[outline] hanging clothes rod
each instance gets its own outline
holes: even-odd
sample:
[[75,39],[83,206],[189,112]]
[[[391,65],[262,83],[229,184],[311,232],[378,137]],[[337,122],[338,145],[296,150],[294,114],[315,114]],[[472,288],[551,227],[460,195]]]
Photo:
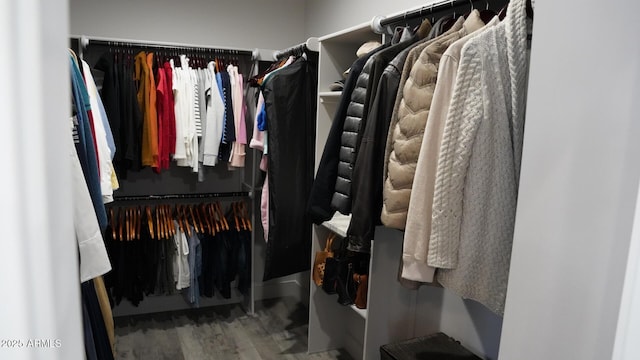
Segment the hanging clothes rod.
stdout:
[[480,0],[440,0],[413,10],[407,11],[403,13],[388,17],[382,16],[377,16],[373,18],[371,25],[371,29],[375,32],[379,34],[385,33],[386,27],[393,24],[404,22],[421,18],[435,12],[446,10],[455,6],[470,5]]
[[233,55],[252,56],[254,50],[244,49],[238,49],[222,47],[214,47],[206,45],[188,44],[138,40],[113,38],[99,37],[88,37],[84,35],[72,35],[71,39],[78,39],[81,48],[83,49],[91,44],[108,45],[112,46],[135,47],[165,49],[188,50],[199,50],[211,52],[217,52],[225,54]]
[[114,201],[132,201],[155,200],[180,199],[194,199],[217,198],[234,198],[249,197],[251,192],[243,191],[238,192],[207,193],[181,194],[150,195],[134,196],[120,196],[114,197]]
[[309,51],[318,52],[319,50],[319,41],[317,37],[311,37],[305,42],[301,44],[293,46],[289,48],[279,51],[274,52],[274,60],[279,60],[289,56],[304,53],[305,51]]

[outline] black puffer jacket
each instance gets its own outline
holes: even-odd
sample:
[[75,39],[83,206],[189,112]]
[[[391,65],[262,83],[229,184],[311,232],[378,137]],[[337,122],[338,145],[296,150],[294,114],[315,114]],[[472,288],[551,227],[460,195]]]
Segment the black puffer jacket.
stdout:
[[375,50],[374,54],[368,59],[362,71],[358,77],[356,84],[351,96],[351,101],[348,108],[341,138],[341,145],[339,157],[338,172],[335,189],[332,199],[331,206],[335,209],[343,214],[350,214],[351,210],[351,185],[353,170],[355,163],[358,149],[366,122],[369,95],[368,90],[369,78],[377,53],[389,45],[384,45]]

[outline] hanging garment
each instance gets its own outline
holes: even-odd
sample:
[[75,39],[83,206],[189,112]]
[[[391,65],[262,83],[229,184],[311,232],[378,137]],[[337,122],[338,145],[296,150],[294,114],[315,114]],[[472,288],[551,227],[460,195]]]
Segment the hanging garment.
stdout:
[[[260,169],[267,172],[262,188],[260,208],[261,212],[261,217],[265,242],[268,242],[269,236],[269,190],[268,167],[268,139],[266,106],[264,102],[264,97],[261,90],[258,100],[259,111],[257,111],[255,124],[258,131],[256,138],[258,142],[254,145],[261,150],[263,154],[260,164]],[[265,76],[262,81],[263,85],[276,72],[288,66],[296,59],[291,55],[281,66],[267,74]]]
[[383,45],[373,50],[356,81],[356,85],[351,95],[351,100],[347,108],[347,112],[341,137],[341,145],[339,154],[338,171],[335,188],[331,203],[332,207],[343,214],[348,215],[351,211],[351,185],[352,171],[361,138],[359,130],[361,126],[365,126],[368,113],[367,93],[370,75],[376,57],[378,53],[389,45]]
[[[443,132],[458,71],[458,66],[461,52],[464,44],[479,33],[498,24],[499,20],[496,16],[491,22],[481,29],[458,40],[449,47],[441,59],[437,81],[417,164],[415,178],[410,199],[403,245],[403,266],[402,277],[406,279],[423,282],[432,282],[434,269],[427,266],[427,258],[441,257],[444,252],[451,252],[450,257],[457,257],[457,251],[453,252],[453,246],[446,248],[428,248],[431,229],[431,224],[433,197],[438,160]],[[441,262],[433,267],[443,267]],[[444,265],[445,269],[451,265]]]
[[173,68],[171,64],[166,60],[163,65],[165,73],[166,91],[165,95],[167,99],[167,106],[166,106],[168,114],[167,121],[167,145],[169,154],[172,155],[175,153],[176,143],[176,128],[175,107],[173,89]]
[[216,237],[205,233],[201,239],[202,255],[202,271],[198,282],[200,285],[201,294],[206,297],[213,297],[215,293],[216,263],[215,253],[216,249]]
[[152,63],[153,65],[153,53],[139,52],[135,58],[135,79],[138,85],[137,100],[143,117],[142,140],[142,153],[141,157],[142,165],[158,168],[159,164],[158,147],[158,127],[156,105],[156,86],[153,74]]
[[104,53],[99,59],[94,67],[103,73],[103,80],[100,92],[101,97],[104,107],[105,115],[104,119],[108,120],[109,127],[112,133],[113,148],[110,144],[114,161],[122,151],[120,140],[120,127],[121,121],[119,95],[120,88],[116,70],[114,56],[112,53]]
[[84,72],[84,77],[89,97],[91,108],[97,110],[92,112],[94,119],[95,138],[97,147],[98,165],[102,198],[104,203],[108,203],[113,201],[112,170],[112,155],[111,150],[107,141],[107,130],[104,125],[104,121],[101,114],[99,104],[99,97],[95,83],[89,66],[85,61],[81,61]]
[[198,139],[197,135],[198,127],[197,123],[199,114],[197,94],[197,80],[194,72],[189,65],[189,59],[184,55],[180,55],[181,68],[174,68],[174,95],[176,106],[175,110],[176,116],[176,151],[174,157],[178,166],[185,167],[190,167],[192,172],[198,173]]
[[102,71],[104,75],[101,93],[104,103],[106,113],[113,135],[116,150],[113,160],[113,165],[118,177],[126,180],[128,170],[138,171],[141,166],[141,147],[142,117],[139,107],[135,99],[136,93],[131,66],[124,57],[118,57],[111,53],[104,53],[95,65],[95,69]]
[[158,171],[169,169],[170,163],[170,154],[168,137],[169,135],[169,114],[173,109],[169,103],[169,96],[173,96],[171,89],[167,87],[166,72],[164,67],[159,67],[157,70],[157,87],[156,104],[158,123],[158,150],[159,162]]
[[[382,191],[383,167],[385,144],[394,103],[395,103],[402,70],[410,49],[417,45],[421,35],[417,35],[406,42],[402,42],[382,51],[377,57],[372,70],[372,78],[369,85],[375,94],[370,106],[367,123],[362,131],[362,138],[354,166],[352,178],[352,216],[347,233],[348,237],[348,250],[362,252],[369,252],[376,225],[380,224],[380,214],[382,207]],[[426,20],[418,33],[427,32],[430,26]]]
[[229,230],[225,230],[215,234],[214,249],[215,274],[214,279],[215,286],[223,298],[227,299],[231,298],[231,283],[234,279],[235,270],[234,269],[237,265],[237,260],[239,247],[239,243],[234,235],[234,231]]
[[251,231],[247,230],[240,230],[237,235],[237,240],[239,244],[238,255],[238,262],[237,266],[238,272],[238,290],[245,296],[249,295],[251,284],[252,258],[251,255]]
[[331,204],[332,197],[334,193],[338,174],[338,165],[340,156],[341,144],[341,137],[352,93],[356,85],[356,81],[371,53],[358,59],[351,65],[349,74],[344,87],[340,101],[334,116],[318,167],[309,198],[307,210],[313,223],[319,224],[332,218],[335,212]]
[[514,0],[509,3],[507,15],[503,22],[471,39],[463,48],[454,92],[445,127],[438,163],[434,196],[431,238],[429,247],[438,242],[459,242],[458,261],[455,269],[438,269],[437,280],[445,287],[464,297],[478,301],[497,314],[503,314],[506,295],[513,235],[521,157],[529,58],[527,39],[531,26],[526,15],[526,0]]
[[75,146],[77,154],[93,205],[100,229],[106,228],[107,222],[107,218],[101,192],[97,159],[96,148],[93,139],[93,133],[89,121],[90,101],[88,93],[74,56],[70,54],[70,67],[72,87],[73,102],[77,111],[76,118],[78,122],[76,127],[78,140]]
[[227,162],[230,160],[232,148],[232,143],[236,140],[235,129],[235,120],[233,112],[233,103],[231,95],[231,86],[229,74],[225,71],[217,73],[219,85],[221,88],[221,94],[223,98],[225,107],[224,118],[224,126],[223,135],[219,151],[219,161]]
[[171,59],[170,64],[172,71],[173,77],[172,81],[174,98],[175,128],[176,139],[175,142],[174,160],[179,161],[187,159],[187,151],[186,149],[187,143],[186,139],[190,113],[189,112],[189,98],[190,94],[187,90],[186,82],[183,69],[175,68],[173,59]]
[[126,145],[126,152],[124,155],[124,168],[134,171],[139,171],[142,167],[142,148],[143,128],[144,118],[137,99],[137,90],[134,78],[134,64],[130,61],[125,61],[122,58],[116,65],[118,68],[118,73],[120,77],[119,83],[122,87],[120,93],[122,97],[120,100],[122,109],[124,109],[123,118],[124,123],[123,134],[123,140]]
[[106,360],[110,360],[114,359],[113,353],[96,293],[92,280],[81,284],[81,290],[83,309],[83,321],[85,333],[85,347],[88,359]]
[[200,239],[201,234],[197,234],[194,230],[188,239],[189,245],[189,253],[188,257],[190,276],[190,285],[188,290],[186,293],[187,301],[196,307],[200,307],[199,297],[200,299],[200,287],[199,282],[202,271],[202,251]]
[[207,166],[215,166],[218,161],[219,149],[224,129],[224,103],[221,96],[215,73],[215,62],[209,62],[207,69],[207,82],[205,86],[206,108],[206,116],[205,137],[203,143],[203,164]]
[[268,120],[268,140],[269,154],[268,158],[269,204],[269,237],[265,262],[264,281],[310,269],[311,245],[311,222],[305,210],[305,200],[308,199],[313,179],[314,161],[316,100],[317,88],[317,59],[307,60],[303,57],[272,75],[264,85],[264,94]]
[[91,199],[74,144],[71,128],[73,124],[71,122],[68,140],[68,150],[69,158],[71,163],[74,212],[74,223],[75,233],[78,244],[80,259],[80,281],[84,282],[109,272],[112,268],[102,236]]
[[381,216],[382,223],[389,227],[404,230],[406,223],[406,218],[415,170],[422,141],[437,77],[437,70],[441,56],[451,44],[466,35],[484,26],[478,11],[474,10],[465,21],[461,17],[451,30],[444,35],[435,39],[421,51],[412,68],[409,77],[402,90],[402,99],[398,108],[397,116],[392,119],[386,147],[386,157],[388,161],[385,173],[385,182],[383,190],[383,210]]
[[244,96],[243,89],[244,87],[242,74],[238,73],[238,68],[234,66],[229,66],[230,70],[234,73],[233,77],[235,85],[232,89],[233,93],[233,98],[235,125],[236,140],[233,146],[232,153],[232,161],[230,162],[230,166],[238,168],[244,167],[245,162],[247,138],[246,132],[245,111]]
[[177,228],[176,233],[173,237],[173,242],[175,251],[173,261],[173,274],[176,290],[181,290],[190,286],[191,280],[190,267],[188,261],[189,249],[189,245],[186,234],[180,230],[178,223],[174,220],[174,226]]

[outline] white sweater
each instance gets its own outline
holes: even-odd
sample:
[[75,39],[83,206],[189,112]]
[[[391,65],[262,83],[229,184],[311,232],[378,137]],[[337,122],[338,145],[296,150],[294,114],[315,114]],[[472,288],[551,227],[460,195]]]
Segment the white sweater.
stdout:
[[[443,132],[456,80],[461,52],[463,47],[469,40],[483,31],[498,24],[499,20],[496,16],[484,27],[458,40],[449,47],[442,57],[438,71],[438,77],[419,155],[410,199],[404,238],[403,251],[403,264],[402,277],[409,280],[424,282],[432,282],[436,267],[444,267],[439,263],[426,262],[440,249],[433,249],[429,247],[429,242],[431,230],[432,206],[438,160]],[[457,256],[457,247],[454,255]]]
[[72,135],[73,123],[71,120],[69,127],[68,137],[67,141],[72,180],[74,216],[74,226],[80,257],[80,281],[84,282],[99,276],[103,275],[111,270],[111,266],[90,195],[88,188],[76,150]]
[[444,246],[449,242],[459,242],[458,261],[454,269],[438,269],[437,279],[442,285],[464,297],[476,300],[498,314],[503,314],[507,287],[518,188],[528,68],[526,0],[514,0],[509,3],[508,14],[502,23],[471,39],[463,48],[459,70],[449,115],[446,122],[438,164],[434,197],[430,246]]
[[106,131],[102,117],[99,110],[98,99],[98,92],[92,75],[90,66],[83,60],[81,61],[83,68],[85,82],[89,96],[91,105],[97,150],[101,190],[103,202],[108,203],[113,202],[113,193],[114,189],[112,185],[113,168],[112,161],[113,155],[107,143],[106,136]]
[[215,166],[218,161],[219,148],[222,137],[224,122],[224,104],[219,90],[215,73],[215,64],[213,61],[208,63],[207,70],[206,93],[206,133],[203,138],[204,146],[204,153],[203,164],[207,166]]

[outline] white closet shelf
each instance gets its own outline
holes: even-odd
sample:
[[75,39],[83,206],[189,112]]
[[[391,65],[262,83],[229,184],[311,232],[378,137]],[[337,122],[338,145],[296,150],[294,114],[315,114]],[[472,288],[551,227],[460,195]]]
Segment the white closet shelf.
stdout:
[[324,92],[319,92],[318,96],[319,95],[321,97],[339,97],[342,95],[342,91],[322,91]]
[[332,219],[323,223],[322,222],[322,226],[342,237],[346,237],[347,232],[351,219],[351,215],[344,215],[340,213],[336,212]]
[[320,99],[321,104],[322,103],[336,103],[340,100],[342,93],[341,91],[329,91],[327,92],[321,92],[318,94]]
[[360,309],[358,308],[354,305],[350,305],[351,308],[359,315],[364,319],[367,319],[367,309]]

